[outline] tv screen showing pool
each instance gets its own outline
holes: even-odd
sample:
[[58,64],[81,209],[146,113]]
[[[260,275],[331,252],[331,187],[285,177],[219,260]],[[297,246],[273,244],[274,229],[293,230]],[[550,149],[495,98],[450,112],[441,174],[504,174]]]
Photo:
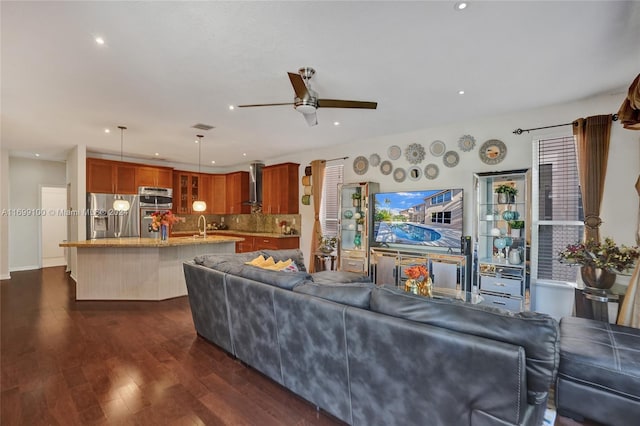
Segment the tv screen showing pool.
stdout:
[[374,230],[372,235],[374,243],[392,245],[418,245],[427,247],[460,248],[463,229],[463,189],[440,189],[434,190],[376,193],[373,197],[373,222]]

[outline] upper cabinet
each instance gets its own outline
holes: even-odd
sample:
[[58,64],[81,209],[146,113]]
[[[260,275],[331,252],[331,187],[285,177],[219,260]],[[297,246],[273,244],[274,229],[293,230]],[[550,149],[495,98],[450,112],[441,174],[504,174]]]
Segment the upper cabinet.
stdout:
[[241,171],[237,172],[226,174],[226,214],[244,214],[251,213],[251,205],[245,204],[249,199],[249,172]]
[[172,173],[173,169],[166,167],[140,166],[135,169],[135,177],[136,187],[145,186],[151,187],[170,188],[172,187]]
[[213,174],[209,176],[209,200],[207,203],[209,213],[214,214],[224,214],[227,212],[226,203],[226,175],[222,174]]
[[99,193],[122,194],[137,194],[136,178],[136,164],[99,159],[87,158],[86,166],[87,170],[87,177],[86,188],[87,192]]
[[299,187],[298,182],[299,164],[293,163],[283,163],[270,166],[265,166],[262,170],[263,178],[262,211],[266,214],[299,214]]
[[174,209],[177,213],[184,214],[198,213],[193,211],[192,210],[192,203],[197,200],[209,201],[201,194],[201,180],[200,175],[201,174],[183,171],[173,171],[173,191]]

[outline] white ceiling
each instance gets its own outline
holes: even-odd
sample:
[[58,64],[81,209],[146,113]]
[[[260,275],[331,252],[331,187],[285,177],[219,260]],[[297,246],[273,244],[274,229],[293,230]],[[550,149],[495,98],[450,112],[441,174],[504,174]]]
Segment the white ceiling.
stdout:
[[[313,149],[491,115],[571,101],[605,93],[623,93],[640,70],[640,1],[471,1],[466,11],[454,11],[454,1],[406,2],[212,2],[1,2],[2,144],[13,155],[42,154],[40,158],[61,159],[69,148],[82,143],[95,152],[120,154],[119,124],[129,127],[124,136],[124,155],[153,157],[154,153],[171,162],[198,164],[195,123],[211,124],[217,128],[203,133],[202,163],[225,167]],[[318,126],[308,127],[302,115],[289,106],[229,110],[228,105],[293,101],[293,91],[286,72],[295,72],[304,65],[317,69],[311,85],[320,97],[378,102],[378,110],[318,109]],[[102,47],[93,41],[98,34],[107,41]]]

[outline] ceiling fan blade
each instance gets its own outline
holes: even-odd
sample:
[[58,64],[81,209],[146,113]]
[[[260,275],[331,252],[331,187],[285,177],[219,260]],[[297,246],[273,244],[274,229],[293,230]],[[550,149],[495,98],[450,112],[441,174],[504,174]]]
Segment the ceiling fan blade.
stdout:
[[317,116],[315,112],[314,113],[304,114],[303,115],[305,118],[307,122],[307,123],[310,127],[318,124],[317,120]]
[[288,72],[288,74],[295,93],[298,98],[303,99],[308,99],[309,95],[307,88],[301,75]]
[[327,108],[349,108],[372,109],[377,109],[377,102],[370,102],[358,101],[346,100],[324,99],[318,99],[318,108],[322,107]]
[[293,103],[292,102],[289,102],[285,103],[279,103],[259,104],[252,104],[242,105],[238,105],[236,106],[241,108],[244,107],[255,107],[272,106],[289,105],[293,105]]

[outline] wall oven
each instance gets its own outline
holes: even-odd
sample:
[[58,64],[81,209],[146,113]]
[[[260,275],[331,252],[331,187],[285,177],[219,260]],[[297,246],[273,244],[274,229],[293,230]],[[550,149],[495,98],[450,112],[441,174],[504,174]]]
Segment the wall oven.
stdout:
[[152,214],[155,212],[163,212],[172,209],[173,204],[172,199],[173,192],[172,188],[143,187],[139,187],[138,193],[139,197],[140,215],[140,236],[144,238],[158,238],[160,232],[154,232],[151,227],[152,219]]

